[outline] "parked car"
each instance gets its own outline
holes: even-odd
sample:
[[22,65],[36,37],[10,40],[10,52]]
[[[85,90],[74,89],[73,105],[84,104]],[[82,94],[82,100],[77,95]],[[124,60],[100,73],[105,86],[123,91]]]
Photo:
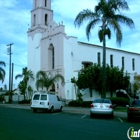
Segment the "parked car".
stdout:
[[127,117],[128,121],[130,121],[135,118],[136,120],[136,118],[140,119],[140,100],[138,99],[135,100],[129,103],[131,104],[127,105],[128,109],[127,107]]
[[110,99],[95,99],[91,105],[90,108],[90,116],[91,118],[96,115],[107,115],[112,118],[114,117],[113,111],[113,107],[112,103]]
[[61,102],[59,98],[56,94],[52,94],[45,92],[39,92],[35,93],[32,97],[31,104],[31,110],[32,108],[34,112],[37,112],[37,110],[43,110],[47,111],[47,110],[51,112],[56,111],[54,110],[62,111],[62,100]]

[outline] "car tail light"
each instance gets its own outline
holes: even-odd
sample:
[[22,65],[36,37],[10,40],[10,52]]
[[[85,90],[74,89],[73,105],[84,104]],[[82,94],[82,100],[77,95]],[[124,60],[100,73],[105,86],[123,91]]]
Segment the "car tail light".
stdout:
[[139,111],[140,109],[138,108],[131,107],[130,106],[129,111]]
[[109,108],[113,108],[113,104],[112,106],[111,104]]
[[90,106],[90,108],[93,108],[94,107],[92,103]]

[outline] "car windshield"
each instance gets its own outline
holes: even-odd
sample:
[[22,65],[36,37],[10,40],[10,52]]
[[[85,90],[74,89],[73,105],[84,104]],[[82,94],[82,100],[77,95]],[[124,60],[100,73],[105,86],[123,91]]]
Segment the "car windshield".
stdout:
[[92,102],[94,103],[109,103],[110,104],[111,103],[110,100],[106,99],[97,99]]
[[140,100],[136,100],[132,102],[132,105],[140,106]]

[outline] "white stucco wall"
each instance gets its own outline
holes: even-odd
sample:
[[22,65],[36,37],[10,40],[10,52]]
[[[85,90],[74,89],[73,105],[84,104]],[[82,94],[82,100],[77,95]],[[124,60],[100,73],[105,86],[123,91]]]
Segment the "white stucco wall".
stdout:
[[[76,98],[75,94],[75,90],[73,84],[69,81],[71,81],[71,78],[75,77],[77,78],[78,71],[82,68],[82,61],[89,61],[95,63],[97,63],[97,55],[99,51],[101,55],[101,64],[102,62],[102,48],[103,47],[90,44],[83,43],[81,42],[77,42],[77,38],[71,37],[66,37],[64,43],[64,63],[65,75],[66,83],[65,88],[66,98],[70,100]],[[139,59],[140,61],[140,54],[133,53],[120,50],[116,49],[107,48],[106,51],[106,63],[110,65],[110,55],[113,55],[113,66],[118,66],[121,70],[122,64],[122,57],[124,57],[124,72],[126,72],[130,73],[130,77],[131,82],[133,81],[133,77],[135,73],[140,74]],[[93,94],[96,94],[91,98],[89,97],[89,93],[83,96],[86,99],[84,100],[89,100],[97,97],[100,96],[96,91],[93,91]],[[135,70],[132,69],[132,61],[133,57],[135,60]],[[87,90],[85,90],[85,92],[90,92]],[[106,95],[108,96],[111,94],[109,93]]]
[[34,79],[35,77],[34,81],[31,79],[30,78],[29,84],[34,90],[34,91],[36,90],[35,83],[37,70],[38,72],[41,68],[41,59],[40,50],[41,46],[40,42],[42,35],[41,33],[37,33],[32,36],[30,34],[28,37],[28,47],[29,45],[28,50],[28,70],[32,70],[32,71],[34,75]]

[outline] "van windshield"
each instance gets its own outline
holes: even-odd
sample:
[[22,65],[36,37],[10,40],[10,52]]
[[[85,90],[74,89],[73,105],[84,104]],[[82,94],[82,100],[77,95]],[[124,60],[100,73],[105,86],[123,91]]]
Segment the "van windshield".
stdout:
[[41,100],[47,100],[47,95],[41,95]]

